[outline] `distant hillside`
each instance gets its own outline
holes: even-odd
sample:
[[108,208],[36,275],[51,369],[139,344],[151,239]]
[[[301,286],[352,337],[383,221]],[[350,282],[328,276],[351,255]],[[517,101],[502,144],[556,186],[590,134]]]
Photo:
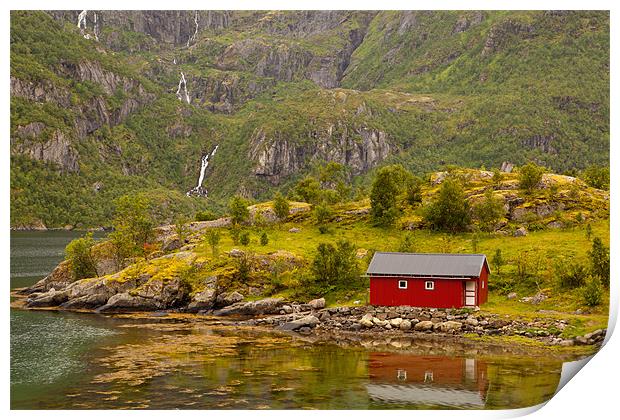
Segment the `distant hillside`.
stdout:
[[[88,226],[106,224],[112,212],[112,199],[125,193],[142,191],[156,199],[162,221],[170,221],[175,213],[191,214],[207,207],[218,208],[233,192],[259,199],[270,196],[274,189],[285,190],[320,162],[335,161],[347,165],[357,186],[378,166],[397,161],[418,174],[434,171],[447,164],[492,168],[507,160],[519,164],[532,159],[558,172],[581,169],[592,164],[609,165],[609,14],[605,12],[468,12],[231,11],[71,11],[37,12],[12,11],[11,20],[11,226],[42,222],[48,226]],[[204,184],[210,198],[184,196],[198,181],[202,157],[218,146],[217,154],[209,159]]]

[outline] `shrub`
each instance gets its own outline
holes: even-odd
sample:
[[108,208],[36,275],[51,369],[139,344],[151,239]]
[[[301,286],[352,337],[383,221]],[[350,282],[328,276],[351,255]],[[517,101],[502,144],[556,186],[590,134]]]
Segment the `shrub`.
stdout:
[[414,234],[410,232],[406,232],[400,242],[398,250],[400,252],[408,252],[410,253],[415,252],[415,245]]
[[505,263],[505,261],[502,255],[501,249],[497,248],[499,249],[496,249],[495,253],[492,259],[492,263],[497,272],[498,275],[501,275],[501,268]]
[[250,237],[249,232],[246,231],[242,231],[239,236],[239,240],[240,244],[245,246],[249,245],[250,241]]
[[197,212],[195,216],[195,220],[198,221],[209,221],[218,219],[219,217],[217,214],[209,210],[204,210],[206,211]]
[[461,184],[451,178],[447,178],[442,184],[438,197],[431,203],[427,207],[424,215],[425,219],[432,229],[456,232],[465,230],[471,221],[469,204],[466,198]]
[[233,280],[234,280],[242,284],[247,284],[250,278],[250,274],[252,271],[252,266],[253,256],[248,253],[244,253],[235,259],[235,270],[233,273]]
[[585,302],[587,306],[593,307],[598,305],[602,302],[603,292],[603,286],[600,280],[597,276],[588,276],[585,287],[583,289],[583,297]]
[[583,172],[581,176],[586,183],[588,185],[595,188],[600,189],[608,190],[610,183],[610,172],[609,168],[592,165]]
[[584,285],[589,272],[586,267],[579,263],[570,263],[563,261],[556,264],[556,271],[561,287],[569,289],[580,287]]
[[273,199],[273,209],[275,214],[278,219],[282,220],[286,218],[289,214],[290,210],[290,205],[288,201],[280,192],[276,192]]
[[400,211],[398,207],[399,196],[405,191],[409,185],[412,189],[412,199],[417,200],[415,186],[412,186],[413,180],[412,174],[404,169],[401,165],[390,165],[379,169],[373,181],[370,194],[371,208],[371,218],[376,226],[388,226],[392,225],[398,216]]
[[93,248],[95,241],[92,236],[90,232],[80,238],[72,240],[65,248],[65,254],[74,279],[76,280],[98,276],[95,258],[93,254]]
[[175,221],[175,231],[179,240],[183,243],[185,242],[190,231],[189,227],[187,225],[188,221],[186,217],[180,216]]
[[503,180],[503,175],[500,170],[496,169],[493,171],[492,182],[494,187],[497,188],[500,186]]
[[537,188],[542,179],[542,177],[545,171],[545,168],[539,166],[532,162],[530,162],[519,169],[518,175],[519,179],[519,187],[523,190],[527,192],[531,192]]
[[328,243],[320,243],[317,248],[317,253],[312,263],[311,270],[314,280],[315,292],[322,294],[341,287],[349,288],[355,285],[359,280],[359,268],[357,263],[356,248],[352,243],[342,240],[337,242],[336,246]]
[[588,254],[590,261],[590,269],[593,276],[598,277],[604,287],[609,288],[610,284],[610,258],[609,249],[604,246],[600,238],[595,237],[592,243],[592,247]]
[[153,237],[153,232],[154,222],[149,210],[149,202],[145,197],[138,195],[125,195],[115,201],[116,210],[113,222],[114,230],[109,236],[111,242],[114,258],[119,267],[123,264],[124,260],[132,256],[140,255],[144,255],[144,245],[150,242]]
[[307,177],[299,181],[294,188],[294,192],[299,198],[305,202],[310,203],[316,203],[319,201],[321,194],[321,187],[319,182],[314,178],[308,175]]
[[233,224],[238,224],[245,223],[249,218],[249,211],[248,207],[249,203],[242,197],[237,195],[231,198],[228,205]]
[[269,239],[266,232],[262,232],[261,236],[260,237],[260,243],[262,246],[266,246],[268,244],[269,240]]
[[492,190],[486,190],[483,200],[476,203],[473,208],[473,212],[475,217],[478,221],[481,229],[487,231],[492,231],[504,215],[504,209],[502,201],[494,196]]
[[321,233],[326,233],[328,229],[326,225],[331,219],[333,215],[333,211],[328,205],[324,204],[320,204],[315,206],[313,211],[316,224],[318,226]]
[[229,233],[234,245],[238,245],[239,243],[239,238],[241,231],[238,226],[231,226],[229,230]]
[[220,232],[214,229],[208,229],[206,235],[207,241],[209,244],[211,248],[212,254],[213,256],[217,256],[218,252],[218,246],[221,238],[220,237]]

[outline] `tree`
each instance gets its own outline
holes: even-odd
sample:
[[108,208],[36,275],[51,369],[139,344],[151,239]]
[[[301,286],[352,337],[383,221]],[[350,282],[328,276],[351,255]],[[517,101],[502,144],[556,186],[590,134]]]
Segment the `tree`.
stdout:
[[473,212],[476,219],[477,219],[482,230],[489,232],[493,230],[505,213],[502,201],[495,197],[492,190],[487,190],[484,195],[484,198],[473,206]]
[[117,266],[121,266],[128,257],[139,255],[144,255],[145,245],[151,241],[154,235],[153,231],[154,223],[149,207],[149,202],[144,196],[138,195],[123,195],[115,201],[115,216],[113,221],[114,231],[109,236]]
[[246,222],[249,218],[249,211],[248,207],[249,203],[242,196],[236,195],[230,199],[228,207],[232,220],[232,224],[240,224]]
[[313,261],[311,268],[314,280],[314,285],[317,289],[316,292],[323,294],[340,287],[344,287],[351,288],[359,279],[359,268],[357,264],[356,249],[353,244],[345,240],[337,241],[336,246],[328,243],[320,243],[317,248],[317,253]]
[[75,280],[94,277],[98,276],[95,256],[93,252],[93,246],[96,244],[91,232],[88,233],[80,238],[72,240],[65,248],[65,254],[71,271]]
[[296,185],[294,189],[295,194],[301,198],[305,202],[314,204],[318,202],[321,196],[321,187],[319,182],[315,178],[308,176],[303,179],[299,181]]
[[239,243],[239,238],[241,231],[239,227],[235,225],[234,225],[229,228],[229,233],[234,245],[238,245]]
[[497,269],[497,274],[501,276],[501,267],[505,264],[505,260],[503,258],[502,254],[501,249],[497,248],[494,255],[492,261],[493,266]]
[[323,188],[327,188],[332,189],[336,188],[337,184],[346,180],[348,175],[346,167],[340,163],[336,162],[330,162],[323,166],[319,170],[319,180]]
[[290,209],[290,205],[288,201],[280,192],[276,192],[273,199],[273,209],[275,214],[278,219],[283,220],[289,215]]
[[266,232],[262,232],[261,236],[260,237],[260,243],[262,246],[266,246],[268,244],[269,240],[269,239]]
[[214,229],[208,229],[206,235],[207,241],[209,244],[211,248],[212,254],[214,257],[218,255],[218,246],[221,238],[220,237],[220,232]]
[[327,224],[332,217],[333,213],[332,209],[326,204],[320,204],[315,206],[313,212],[317,227],[318,226],[321,233],[327,233]]
[[610,284],[610,256],[609,249],[603,245],[602,240],[596,236],[592,243],[592,248],[588,253],[590,260],[590,269],[593,276],[598,277],[600,281],[605,288],[609,288]]
[[585,286],[583,290],[583,297],[585,302],[587,306],[593,307],[598,305],[602,302],[603,292],[603,287],[600,279],[596,276],[589,276],[585,282]]
[[249,245],[250,241],[250,237],[249,232],[245,231],[242,231],[239,237],[239,242],[242,243],[240,244],[245,246]]
[[424,215],[425,219],[432,229],[453,232],[464,231],[471,222],[470,207],[460,183],[451,178],[446,178],[443,182],[437,198],[427,207]]
[[588,223],[586,227],[586,237],[588,241],[590,241],[592,233],[592,228],[590,224]]
[[610,169],[606,167],[602,167],[595,165],[590,166],[583,172],[582,177],[587,184],[588,185],[595,188],[600,189],[608,190],[610,183]]
[[494,187],[497,188],[500,186],[503,180],[503,175],[500,170],[496,169],[493,171],[492,182]]
[[405,252],[410,253],[415,252],[415,241],[414,234],[411,232],[406,232],[403,237],[399,245],[398,251],[401,252]]
[[389,165],[379,169],[373,181],[370,195],[371,207],[371,217],[375,224],[381,226],[389,226],[393,224],[399,213],[397,205],[397,197],[400,192],[398,181],[393,176],[393,171]]
[[412,175],[411,177],[406,177],[406,184],[404,190],[405,201],[410,205],[414,205],[422,202],[422,190],[423,180],[420,178]]
[[175,221],[175,231],[177,235],[179,240],[183,243],[185,242],[190,231],[190,230],[186,224],[188,223],[188,219],[183,216],[179,216]]
[[545,171],[545,168],[539,166],[532,162],[531,162],[521,167],[518,174],[519,180],[519,187],[526,192],[530,193],[536,189],[542,180],[542,177]]

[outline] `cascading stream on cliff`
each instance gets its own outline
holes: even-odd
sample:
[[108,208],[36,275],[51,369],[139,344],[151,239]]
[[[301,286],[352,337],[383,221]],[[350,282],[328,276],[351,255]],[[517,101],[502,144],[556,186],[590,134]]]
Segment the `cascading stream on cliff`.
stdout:
[[199,177],[198,182],[196,187],[186,193],[187,196],[196,195],[203,196],[207,196],[207,190],[204,188],[202,186],[207,168],[209,164],[209,160],[215,155],[219,145],[216,145],[211,153],[205,154],[201,159],[201,165]]
[[[182,101],[183,101],[183,97],[184,95],[186,101],[189,105],[190,99],[187,88],[187,83],[183,72],[181,72],[181,76],[176,93],[178,99]],[[183,88],[183,92],[181,91]]]

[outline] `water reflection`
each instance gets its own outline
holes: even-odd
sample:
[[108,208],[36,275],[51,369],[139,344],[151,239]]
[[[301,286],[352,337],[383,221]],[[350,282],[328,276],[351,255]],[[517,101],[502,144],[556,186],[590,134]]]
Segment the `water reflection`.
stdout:
[[370,399],[383,402],[422,405],[454,406],[464,408],[484,408],[488,387],[487,362],[471,358],[455,358],[436,356],[426,356],[381,352],[374,352],[369,355],[368,363],[370,383],[366,386]]

